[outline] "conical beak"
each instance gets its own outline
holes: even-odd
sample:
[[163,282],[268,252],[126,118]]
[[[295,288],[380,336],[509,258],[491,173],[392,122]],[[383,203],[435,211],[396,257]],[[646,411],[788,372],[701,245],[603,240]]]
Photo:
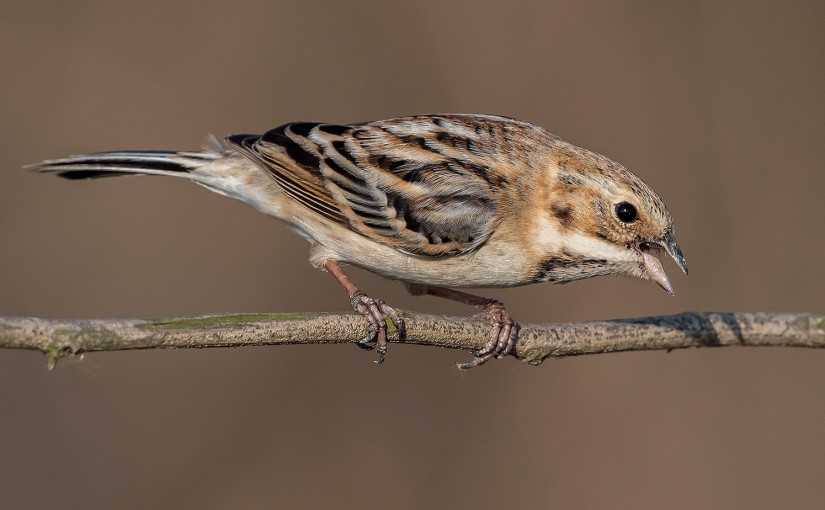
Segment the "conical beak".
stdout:
[[642,268],[649,279],[655,282],[666,291],[673,295],[673,290],[668,278],[657,255],[662,251],[667,252],[685,274],[689,274],[686,262],[681,250],[676,241],[675,237],[672,233],[668,233],[665,237],[660,240],[649,242],[644,242],[638,245],[637,249],[642,257]]

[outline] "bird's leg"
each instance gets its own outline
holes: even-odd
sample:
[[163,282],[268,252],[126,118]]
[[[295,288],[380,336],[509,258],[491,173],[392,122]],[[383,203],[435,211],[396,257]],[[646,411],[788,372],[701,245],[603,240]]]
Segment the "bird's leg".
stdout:
[[[376,349],[380,357],[375,361],[378,365],[383,363],[387,350],[387,326],[385,318],[389,318],[398,330],[400,339],[404,337],[405,329],[405,324],[399,313],[381,300],[371,298],[358,289],[343,272],[339,265],[334,260],[327,260],[324,264],[324,268],[347,290],[354,310],[366,318],[370,322],[367,336],[356,345],[362,348],[370,350]],[[374,342],[372,346],[368,345]]]
[[474,359],[470,362],[458,364],[459,369],[470,369],[485,363],[494,357],[501,358],[509,354],[514,347],[520,326],[515,322],[507,311],[503,303],[498,300],[479,296],[447,288],[434,286],[414,284],[408,284],[407,289],[414,294],[427,294],[448,299],[480,308],[483,314],[488,318],[492,326],[488,342],[482,349],[474,353]]

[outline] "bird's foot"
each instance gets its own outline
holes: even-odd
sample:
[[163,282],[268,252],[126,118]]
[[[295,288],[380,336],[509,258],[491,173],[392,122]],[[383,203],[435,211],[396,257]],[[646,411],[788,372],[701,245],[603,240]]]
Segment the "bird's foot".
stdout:
[[474,358],[471,362],[457,364],[458,368],[465,370],[482,365],[494,357],[499,359],[511,353],[516,341],[520,327],[518,323],[512,319],[502,302],[494,299],[485,299],[484,301],[475,305],[482,309],[482,314],[488,318],[492,326],[487,344],[480,350],[474,353]]
[[350,293],[350,299],[354,310],[366,318],[369,323],[367,335],[357,345],[364,350],[375,350],[378,354],[378,358],[375,363],[382,364],[386,355],[388,343],[387,336],[387,317],[398,330],[399,338],[403,338],[405,333],[405,322],[399,313],[380,299],[371,298],[359,290]]

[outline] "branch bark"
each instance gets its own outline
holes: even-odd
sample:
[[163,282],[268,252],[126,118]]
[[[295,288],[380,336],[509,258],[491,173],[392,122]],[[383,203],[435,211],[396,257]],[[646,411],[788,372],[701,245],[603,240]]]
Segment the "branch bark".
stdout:
[[[233,314],[154,320],[128,319],[52,319],[17,317],[0,317],[0,347],[38,350],[47,355],[49,369],[54,368],[58,359],[86,352],[160,348],[234,347],[252,345],[354,343],[366,336],[366,322],[355,314],[296,314]],[[684,313],[676,315],[568,324],[523,324],[513,356],[524,362],[537,365],[547,358],[611,352],[671,349],[710,346],[734,346],[825,347],[825,315],[797,313]],[[490,325],[479,318],[441,316],[404,312],[407,329],[406,338],[399,339],[396,331],[390,330],[390,341],[476,351],[485,344]]]

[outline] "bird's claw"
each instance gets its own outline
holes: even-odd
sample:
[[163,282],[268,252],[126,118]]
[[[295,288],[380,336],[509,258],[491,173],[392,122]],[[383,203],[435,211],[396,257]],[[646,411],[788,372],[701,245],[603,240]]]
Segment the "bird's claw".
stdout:
[[388,347],[386,318],[389,318],[392,323],[398,330],[399,338],[404,338],[405,328],[404,320],[398,312],[381,300],[372,298],[360,291],[354,291],[350,296],[353,309],[367,319],[369,323],[367,335],[355,345],[366,350],[376,350],[379,358],[374,362],[379,365],[384,361]]
[[514,321],[501,301],[489,298],[481,307],[483,315],[487,317],[492,326],[487,344],[481,350],[474,352],[474,359],[470,362],[458,364],[459,369],[465,370],[482,365],[494,357],[499,359],[511,353],[516,341],[520,327],[518,323]]

